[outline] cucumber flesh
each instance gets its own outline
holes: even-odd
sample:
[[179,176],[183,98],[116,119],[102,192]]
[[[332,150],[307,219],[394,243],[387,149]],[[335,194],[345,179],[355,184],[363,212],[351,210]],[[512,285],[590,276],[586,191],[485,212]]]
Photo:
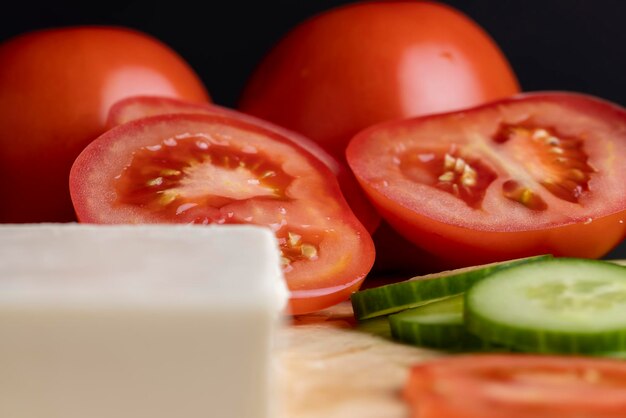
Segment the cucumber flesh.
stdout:
[[626,268],[612,263],[594,260],[558,258],[521,265],[497,272],[473,286],[466,294],[465,313],[465,323],[468,330],[483,340],[521,351],[547,353],[596,354],[626,351]]
[[476,348],[482,345],[480,340],[466,331],[464,326],[463,315],[464,295],[458,295],[388,316],[392,335],[394,339],[406,343],[424,347],[437,348],[449,350],[460,350]]
[[351,300],[355,316],[359,321],[380,316],[388,315],[407,309],[416,307],[452,296],[462,294],[471,286],[494,272],[514,266],[550,258],[550,254],[518,259],[478,266],[470,267],[417,277],[402,282],[356,292],[351,296]]

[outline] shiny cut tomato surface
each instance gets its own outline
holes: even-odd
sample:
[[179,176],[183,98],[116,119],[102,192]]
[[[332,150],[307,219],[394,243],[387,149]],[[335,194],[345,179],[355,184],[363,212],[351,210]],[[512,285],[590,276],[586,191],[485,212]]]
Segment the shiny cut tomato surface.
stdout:
[[343,301],[358,288],[373,264],[374,250],[371,237],[349,208],[331,171],[315,157],[279,134],[245,122],[240,119],[221,115],[166,115],[141,119],[120,126],[109,131],[90,144],[75,161],[70,174],[70,186],[73,203],[80,221],[90,223],[125,223],[253,224],[267,226],[275,232],[282,255],[283,269],[291,295],[290,312],[294,314],[313,312]]
[[464,111],[384,123],[361,132],[351,142],[347,151],[348,162],[362,185],[385,219],[406,239],[455,266],[470,265],[548,253],[558,256],[599,258],[619,244],[626,232],[626,111],[619,106],[588,96],[564,93],[536,93],[523,95]]
[[345,147],[352,136],[362,129],[382,121],[453,110],[477,105],[520,92],[518,82],[505,57],[487,33],[468,17],[450,7],[432,2],[410,1],[381,1],[356,3],[328,11],[304,22],[287,34],[264,59],[251,78],[239,103],[242,110],[301,133],[317,141],[336,157],[343,159]]
[[194,114],[227,115],[275,132],[308,151],[326,165],[338,179],[343,194],[354,213],[371,234],[377,227],[380,221],[380,217],[366,197],[345,163],[339,161],[328,153],[315,142],[299,134],[258,118],[224,107],[213,104],[197,104],[169,98],[152,96],[135,96],[117,102],[111,108],[107,124],[111,128],[127,122],[145,117],[168,114]]
[[519,355],[470,355],[451,357],[419,364],[412,369],[403,396],[412,407],[412,417],[419,418],[622,418],[626,409],[626,365],[623,361],[576,357]]
[[0,222],[69,221],[75,219],[69,195],[68,176],[73,161],[87,144],[104,132],[106,120],[111,105],[123,98],[139,94],[155,94],[199,102],[207,102],[209,97],[199,78],[184,60],[161,42],[144,34],[127,29],[104,27],[78,27],[34,32],[16,37],[0,45],[0,188],[5,198],[0,206]]

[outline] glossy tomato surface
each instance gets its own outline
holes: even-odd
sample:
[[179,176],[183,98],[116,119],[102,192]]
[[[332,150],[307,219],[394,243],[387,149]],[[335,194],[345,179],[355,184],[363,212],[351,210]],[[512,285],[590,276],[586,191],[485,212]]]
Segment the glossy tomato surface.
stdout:
[[613,360],[571,357],[516,355],[467,355],[426,362],[412,368],[403,396],[412,405],[413,417],[427,418],[622,418],[626,409],[626,362]]
[[91,223],[185,223],[208,224],[254,224],[268,226],[276,233],[282,253],[283,268],[291,295],[291,314],[312,312],[339,303],[358,288],[373,264],[374,256],[373,244],[368,233],[352,213],[342,196],[337,182],[331,171],[312,155],[279,134],[245,122],[238,118],[219,115],[165,115],[141,119],[112,129],[90,144],[77,158],[70,175],[70,185],[73,203],[80,221]]
[[351,172],[344,163],[338,161],[315,142],[299,134],[258,118],[224,107],[212,104],[199,104],[168,98],[153,96],[135,96],[120,101],[112,105],[107,124],[109,128],[134,120],[150,116],[169,114],[192,114],[227,115],[264,128],[277,133],[287,139],[302,147],[319,159],[333,172],[337,178],[345,198],[358,219],[362,222],[366,229],[371,233],[377,228],[380,221],[380,217],[366,197]]
[[345,147],[352,136],[362,129],[382,121],[464,108],[511,95],[519,91],[518,83],[506,59],[491,38],[472,20],[450,7],[431,2],[407,1],[387,1],[383,2],[363,2],[334,9],[304,22],[285,36],[260,64],[243,93],[240,104],[242,110],[301,133],[317,141],[335,156],[343,159]]
[[5,196],[0,207],[0,222],[68,221],[75,219],[68,191],[68,174],[73,161],[88,143],[104,132],[110,106],[122,98],[139,94],[156,94],[200,102],[209,101],[207,92],[194,72],[177,54],[160,42],[146,35],[126,29],[99,27],[79,27],[35,32],[14,38],[0,45],[0,188]]
[[297,133],[250,115],[217,105],[192,103],[164,97],[150,96],[135,96],[117,102],[111,108],[107,124],[111,128],[138,119],[150,116],[173,114],[190,114],[227,115],[275,132],[305,149],[326,165],[336,176],[344,196],[356,216],[370,233],[374,232],[380,222],[380,217],[361,189],[355,178],[345,164],[338,161],[315,142]]
[[348,161],[358,179],[385,219],[404,237],[454,266],[469,265],[547,253],[556,255],[595,258],[604,255],[623,239],[626,227],[626,111],[618,106],[587,96],[563,93],[537,93],[524,95],[465,111],[385,123],[362,132],[353,139],[347,150]]

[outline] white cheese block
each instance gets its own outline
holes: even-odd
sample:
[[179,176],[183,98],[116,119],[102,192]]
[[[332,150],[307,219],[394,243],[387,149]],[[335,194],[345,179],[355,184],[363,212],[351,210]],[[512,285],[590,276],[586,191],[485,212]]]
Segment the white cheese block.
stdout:
[[249,226],[202,227],[197,226],[95,226],[67,224],[53,225],[0,226],[0,418],[264,418],[273,416],[271,401],[276,398],[271,388],[271,344],[288,296],[282,276],[276,240],[270,230]]

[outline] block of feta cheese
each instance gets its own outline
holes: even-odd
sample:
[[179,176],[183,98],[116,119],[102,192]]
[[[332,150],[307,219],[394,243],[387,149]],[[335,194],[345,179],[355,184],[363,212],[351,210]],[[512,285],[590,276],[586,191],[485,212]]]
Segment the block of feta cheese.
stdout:
[[273,416],[271,377],[271,345],[288,296],[282,277],[277,241],[269,230],[251,226],[96,226],[69,224],[0,226],[0,418],[265,418]]

